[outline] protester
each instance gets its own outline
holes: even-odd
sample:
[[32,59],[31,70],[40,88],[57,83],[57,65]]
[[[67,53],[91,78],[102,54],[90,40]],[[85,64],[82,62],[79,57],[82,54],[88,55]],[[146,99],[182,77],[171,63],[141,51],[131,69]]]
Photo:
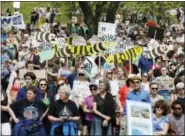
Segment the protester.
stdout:
[[35,86],[30,86],[27,88],[26,97],[10,105],[10,107],[13,111],[15,113],[16,119],[15,125],[12,132],[12,135],[31,135],[29,134],[36,135],[46,135],[46,132],[44,126],[43,128],[42,118],[44,118],[43,114],[44,115],[46,115],[45,110],[46,112],[46,107],[42,101],[36,100],[37,91]]
[[172,107],[173,113],[167,115],[168,119],[169,119],[170,129],[174,130],[173,131],[173,134],[176,135],[184,135],[184,120],[183,107],[183,103],[179,101],[174,101],[172,104],[171,109]]
[[168,109],[167,103],[163,100],[160,100],[156,102],[154,108],[153,123],[153,127],[154,135],[167,135],[169,127],[169,121],[166,115],[167,115]]
[[[147,91],[151,90],[149,88],[149,82],[150,84],[149,79],[150,81],[149,77],[150,78],[148,73],[143,73],[142,78],[142,85]],[[150,92],[149,91],[149,93],[150,93]]]
[[100,80],[99,83],[99,87],[100,93],[97,94],[94,99],[93,107],[94,117],[92,122],[91,135],[112,135],[112,132],[111,119],[113,116],[115,111],[116,110],[111,107],[114,107],[113,97],[112,96],[109,92],[110,90],[110,86],[108,82],[109,81],[104,80]]
[[[77,128],[76,121],[79,121],[80,117],[79,112],[75,103],[72,101],[68,99],[70,94],[68,88],[69,90],[68,86],[64,85],[59,88],[59,100],[55,101],[50,107],[48,114],[48,118],[52,123],[51,132],[50,130],[50,135],[77,135]],[[69,127],[71,128],[68,128]]]
[[150,96],[152,107],[153,109],[154,107],[156,102],[160,100],[164,100],[164,97],[158,94],[158,86],[159,88],[158,83],[154,82],[151,82],[150,85]]
[[[98,87],[96,87],[98,86],[94,84],[90,84],[89,86],[90,92],[91,90],[91,95],[89,95],[89,96],[85,98],[83,110],[86,114],[85,119],[87,124],[88,134],[89,135],[90,135],[92,122],[93,118],[93,105],[94,97],[96,96]],[[86,135],[85,131],[84,134]]]

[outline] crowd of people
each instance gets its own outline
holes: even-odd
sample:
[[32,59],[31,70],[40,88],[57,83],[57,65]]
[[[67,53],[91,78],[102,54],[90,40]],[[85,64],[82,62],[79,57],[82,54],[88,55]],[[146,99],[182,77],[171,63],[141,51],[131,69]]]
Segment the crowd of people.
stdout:
[[[154,135],[184,135],[185,94],[184,85],[184,64],[185,60],[184,51],[184,24],[177,17],[177,21],[174,25],[165,26],[164,38],[162,42],[171,47],[166,56],[158,56],[153,59],[146,58],[146,54],[142,54],[136,63],[126,61],[122,64],[115,64],[109,65],[105,60],[98,57],[81,56],[74,58],[55,58],[48,62],[41,63],[39,53],[39,44],[32,42],[32,34],[36,31],[48,31],[52,32],[58,37],[63,36],[64,38],[75,33],[86,38],[89,37],[88,28],[84,22],[77,23],[76,18],[73,17],[69,28],[55,21],[56,10],[48,8],[43,11],[42,8],[32,10],[31,17],[31,25],[27,25],[26,29],[20,30],[13,28],[8,31],[1,27],[1,54],[1,124],[2,128],[1,135],[57,135],[62,135],[66,136],[73,135],[125,135],[127,130],[127,113],[126,100],[150,103],[153,110],[153,131]],[[142,26],[136,25],[137,29],[131,30],[128,25],[124,29],[124,38],[130,38],[133,43],[137,43],[143,39],[149,39],[146,34],[147,25]],[[34,71],[45,70],[47,74],[46,78],[40,78]],[[32,26],[36,26],[39,19],[42,20],[42,16],[44,21],[36,30]],[[20,70],[28,70],[20,80]],[[90,60],[95,64],[90,66],[86,64]],[[144,48],[149,43],[141,43]],[[116,23],[121,23],[118,16]],[[171,87],[166,82],[170,80]],[[10,11],[8,10],[7,16],[9,16]]]

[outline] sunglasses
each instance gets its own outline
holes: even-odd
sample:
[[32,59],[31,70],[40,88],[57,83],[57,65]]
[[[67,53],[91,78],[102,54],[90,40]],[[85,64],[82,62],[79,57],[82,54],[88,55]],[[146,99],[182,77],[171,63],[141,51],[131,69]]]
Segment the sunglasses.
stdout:
[[90,88],[91,91],[95,90],[94,91],[98,90],[94,88]]
[[107,74],[112,74],[112,72],[108,72]]
[[182,108],[176,107],[174,107],[174,110],[182,110]]
[[177,90],[184,90],[184,88],[180,88]]
[[40,84],[40,86],[46,86],[48,84]]
[[149,77],[147,75],[143,75],[143,77]]
[[150,88],[153,90],[158,90],[158,88]]
[[79,76],[86,76],[83,74],[79,74]]
[[131,82],[134,84],[139,84],[141,82]]
[[79,67],[80,69],[84,69],[86,67]]
[[161,106],[156,106],[157,109],[163,109],[163,107]]

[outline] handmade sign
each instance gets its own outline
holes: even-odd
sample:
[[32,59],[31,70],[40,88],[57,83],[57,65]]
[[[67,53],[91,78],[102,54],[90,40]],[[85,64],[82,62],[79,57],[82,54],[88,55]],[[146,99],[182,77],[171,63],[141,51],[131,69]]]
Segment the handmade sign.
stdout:
[[53,49],[49,49],[51,50],[46,50],[39,52],[40,59],[40,63],[42,63],[47,60],[51,60],[55,55],[55,50]]
[[72,45],[77,46],[81,45],[85,46],[87,44],[85,39],[83,38],[85,37],[79,36],[74,36],[72,40]]
[[99,43],[103,41],[96,35],[94,35],[87,41],[92,45],[94,45]]
[[138,46],[134,46],[134,47],[127,50],[122,53],[114,54],[116,55],[111,55],[107,57],[106,62],[110,64],[116,63],[120,64],[118,63],[122,63],[126,60],[131,60],[140,55],[141,55],[143,50],[142,47]]
[[1,27],[5,28],[8,24],[9,25],[19,29],[25,29],[24,19],[23,18],[22,14],[15,14],[17,15],[9,16],[1,16]]
[[116,37],[116,24],[111,23],[99,22],[98,29],[98,37],[102,38],[103,41],[115,41],[116,40],[115,35]]
[[149,27],[148,34],[147,36],[151,38],[156,39],[162,41],[164,32],[164,29],[159,28],[155,27]]
[[149,49],[149,51],[147,55],[147,58],[155,58],[159,56],[164,56],[169,50],[169,46],[164,44],[160,44],[162,45],[155,46],[153,49]]
[[137,101],[132,101],[128,100],[126,101],[127,117],[127,135],[153,135],[153,130],[152,113],[153,115],[151,104],[149,103],[145,103]]
[[38,32],[35,34],[35,38],[37,41],[44,42],[49,42],[57,40],[56,39],[56,35],[52,33],[46,32]]
[[119,81],[117,80],[112,80],[114,81],[109,81],[111,89],[111,93],[113,96],[117,96],[118,95],[119,87]]
[[170,77],[167,76],[165,77],[160,76],[162,77],[158,77],[154,80],[158,83],[159,87],[159,90],[172,90],[174,87],[174,79]]
[[74,96],[78,96],[78,100],[81,105],[84,101],[85,97],[89,96],[91,93],[89,89],[89,82],[86,81],[84,82],[76,80],[75,80],[73,84],[73,88],[72,93]]
[[13,7],[19,9],[20,7],[20,2],[13,2]]

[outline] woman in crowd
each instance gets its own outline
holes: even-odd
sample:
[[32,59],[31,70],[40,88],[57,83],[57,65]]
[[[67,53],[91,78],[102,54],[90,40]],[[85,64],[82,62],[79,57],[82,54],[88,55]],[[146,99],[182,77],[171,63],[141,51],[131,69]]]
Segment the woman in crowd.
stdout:
[[162,56],[157,57],[155,59],[155,63],[152,67],[152,68],[149,73],[150,73],[151,77],[154,78],[161,76],[161,71],[162,63],[163,59]]
[[46,133],[45,129],[41,120],[42,120],[47,113],[46,107],[47,108],[43,102],[39,100],[36,100],[37,91],[36,87],[32,86],[27,87],[26,98],[21,99],[20,101],[16,101],[16,102],[10,105],[10,110],[14,110],[13,111],[15,115],[16,125],[13,128],[12,135],[46,135]]
[[[41,98],[42,96],[41,100],[45,105],[47,107],[47,111],[49,107],[54,101],[54,98],[52,94],[49,90],[48,85],[48,83],[46,79],[40,79],[38,85],[38,87],[41,93]],[[43,123],[46,129],[47,133],[49,133],[50,123],[51,122],[49,122],[47,117],[46,116],[43,120]]]
[[90,92],[91,90],[91,95],[89,95],[89,96],[85,98],[83,111],[87,114],[86,115],[85,119],[87,124],[88,133],[90,136],[92,122],[93,118],[93,105],[94,97],[96,96],[98,87],[96,87],[98,86],[94,84],[90,84],[89,86]]
[[112,129],[111,120],[115,113],[114,105],[113,96],[109,93],[110,91],[110,86],[109,82],[104,80],[100,80],[99,83],[99,90],[100,92],[95,96],[93,106],[94,117],[92,122],[91,135],[112,135]]
[[50,135],[68,135],[77,135],[77,127],[76,122],[79,121],[80,117],[79,112],[76,105],[73,101],[69,100],[69,96],[70,94],[68,89],[69,89],[67,85],[64,85],[59,88],[59,100],[57,100],[50,106],[48,114],[48,118],[52,123],[51,132],[50,130]]
[[125,82],[128,77],[127,73],[125,69],[121,67],[118,67],[116,71],[117,75],[117,79],[119,80],[119,87],[123,87],[124,84],[125,86]]
[[150,82],[149,81],[149,74],[147,73],[143,73],[142,78],[142,86],[149,92],[150,91],[149,86]]
[[160,100],[164,100],[163,96],[159,95],[158,92],[158,83],[154,82],[151,82],[150,85],[150,96],[152,107],[153,109],[155,104],[155,103]]
[[154,135],[159,135],[157,136],[163,135],[167,135],[167,134],[169,127],[169,121],[167,117],[166,116],[168,111],[168,107],[166,102],[164,100],[160,100],[156,102],[154,107],[153,122],[153,129]]
[[173,102],[177,100],[177,101],[181,101],[183,104],[183,111],[185,114],[185,98],[184,83],[183,82],[179,82],[178,84],[177,82],[176,88],[177,92],[176,90],[176,94],[172,94],[171,97],[170,104],[171,106]]

